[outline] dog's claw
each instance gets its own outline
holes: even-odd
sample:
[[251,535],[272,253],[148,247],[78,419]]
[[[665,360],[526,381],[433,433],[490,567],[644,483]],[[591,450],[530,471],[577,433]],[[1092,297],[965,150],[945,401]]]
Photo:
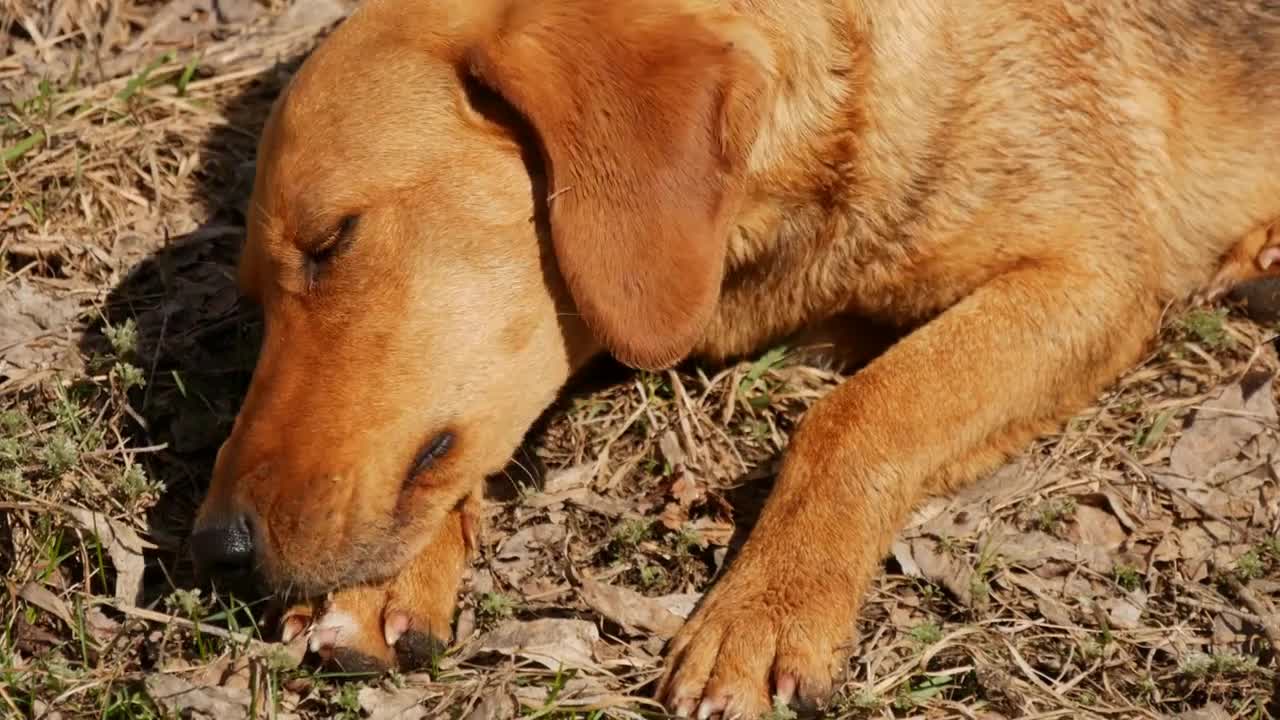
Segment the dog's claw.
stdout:
[[307,614],[291,612],[285,616],[281,622],[281,642],[286,645],[290,643],[307,630],[311,623],[311,616]]
[[392,612],[388,616],[384,625],[384,635],[386,643],[390,647],[395,647],[400,638],[408,631],[411,625],[411,620],[408,614],[403,612]]
[[780,703],[784,705],[790,705],[794,696],[797,685],[795,676],[789,673],[780,673],[776,680],[775,687],[775,696]]

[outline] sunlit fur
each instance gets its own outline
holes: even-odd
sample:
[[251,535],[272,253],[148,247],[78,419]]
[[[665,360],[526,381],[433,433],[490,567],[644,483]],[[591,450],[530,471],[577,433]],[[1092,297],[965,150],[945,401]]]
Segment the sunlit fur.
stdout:
[[[497,470],[575,369],[604,350],[638,367],[659,367],[691,355],[722,360],[815,325],[857,318],[910,333],[812,408],[794,436],[775,490],[744,550],[673,643],[661,695],[670,706],[759,714],[775,689],[821,699],[864,592],[895,532],[921,497],[965,484],[1093,398],[1144,352],[1165,304],[1205,287],[1239,238],[1280,215],[1280,8],[1271,0],[511,0],[369,0],[306,61],[263,134],[243,269],[244,288],[265,307],[267,336],[250,392],[221,455],[201,523],[238,507],[254,516],[263,570],[270,583],[317,592],[380,578],[391,584],[337,593],[334,602],[366,608],[368,647],[378,646],[380,607],[393,602],[438,626],[446,620],[467,543],[456,540],[484,474]],[[360,217],[349,247],[309,277],[304,253],[350,213]],[[457,447],[421,477],[405,477],[422,445],[445,427],[457,433]],[[399,576],[436,578],[392,592]]]

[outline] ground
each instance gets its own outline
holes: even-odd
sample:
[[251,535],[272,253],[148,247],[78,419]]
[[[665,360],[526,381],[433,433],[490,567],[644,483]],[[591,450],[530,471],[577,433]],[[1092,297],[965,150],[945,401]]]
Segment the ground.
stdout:
[[[656,375],[610,371],[547,416],[505,475],[494,479],[482,550],[463,597],[455,643],[430,673],[351,678],[318,671],[296,648],[279,645],[269,606],[249,607],[194,581],[184,536],[253,365],[258,319],[234,292],[233,269],[257,131],[272,97],[307,50],[348,8],[339,0],[176,0],[13,0],[0,7],[0,557],[7,591],[0,596],[0,714],[29,717],[653,717],[659,711],[649,699],[663,644],[749,527],[795,419],[841,376],[780,347],[728,368],[695,365]],[[826,714],[846,718],[1271,718],[1280,636],[1280,519],[1275,331],[1228,306],[1170,307],[1159,347],[1093,407],[961,497],[926,504],[902,533],[863,609],[847,678]]]

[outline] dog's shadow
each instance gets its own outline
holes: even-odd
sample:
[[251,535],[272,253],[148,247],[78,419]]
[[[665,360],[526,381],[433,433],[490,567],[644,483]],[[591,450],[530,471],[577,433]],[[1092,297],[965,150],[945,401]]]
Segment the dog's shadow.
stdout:
[[[200,586],[186,549],[186,538],[209,478],[218,447],[228,433],[251,376],[261,336],[260,313],[239,297],[236,280],[236,259],[244,236],[245,209],[251,188],[256,139],[274,100],[306,54],[276,63],[220,107],[228,122],[213,129],[200,145],[201,166],[196,169],[198,228],[184,235],[155,238],[161,246],[134,267],[107,295],[100,318],[81,335],[79,349],[92,372],[122,360],[140,369],[145,384],[130,390],[122,428],[128,446],[149,449],[137,457],[150,479],[158,483],[160,496],[147,516],[149,538],[159,547],[149,559],[140,604],[150,606],[175,590]],[[120,343],[132,325],[135,341]]]

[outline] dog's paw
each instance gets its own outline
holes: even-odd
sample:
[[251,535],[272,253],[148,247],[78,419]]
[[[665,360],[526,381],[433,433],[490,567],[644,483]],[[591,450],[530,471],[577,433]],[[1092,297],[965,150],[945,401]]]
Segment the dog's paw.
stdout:
[[659,686],[658,697],[677,717],[754,719],[768,713],[778,703],[813,708],[825,701],[831,693],[841,645],[846,639],[850,627],[833,608],[814,603],[793,604],[759,594],[733,592],[733,588],[723,588],[727,592],[714,593],[673,639],[668,653],[667,670]]
[[378,673],[393,669],[408,671],[430,669],[434,661],[447,647],[451,632],[453,597],[446,602],[411,593],[398,592],[401,578],[385,586],[355,588],[334,593],[319,606],[299,605],[287,611],[281,620],[281,638],[286,644],[304,632],[307,636],[307,647],[328,669],[352,673]]
[[474,540],[472,533],[473,523],[459,511],[451,514],[436,539],[395,576],[382,584],[354,587],[337,591],[321,602],[292,607],[280,618],[281,638],[286,644],[306,632],[308,649],[328,667],[345,672],[378,672],[394,669],[405,671],[430,670],[436,659],[447,647],[452,634],[453,616],[458,593]]

